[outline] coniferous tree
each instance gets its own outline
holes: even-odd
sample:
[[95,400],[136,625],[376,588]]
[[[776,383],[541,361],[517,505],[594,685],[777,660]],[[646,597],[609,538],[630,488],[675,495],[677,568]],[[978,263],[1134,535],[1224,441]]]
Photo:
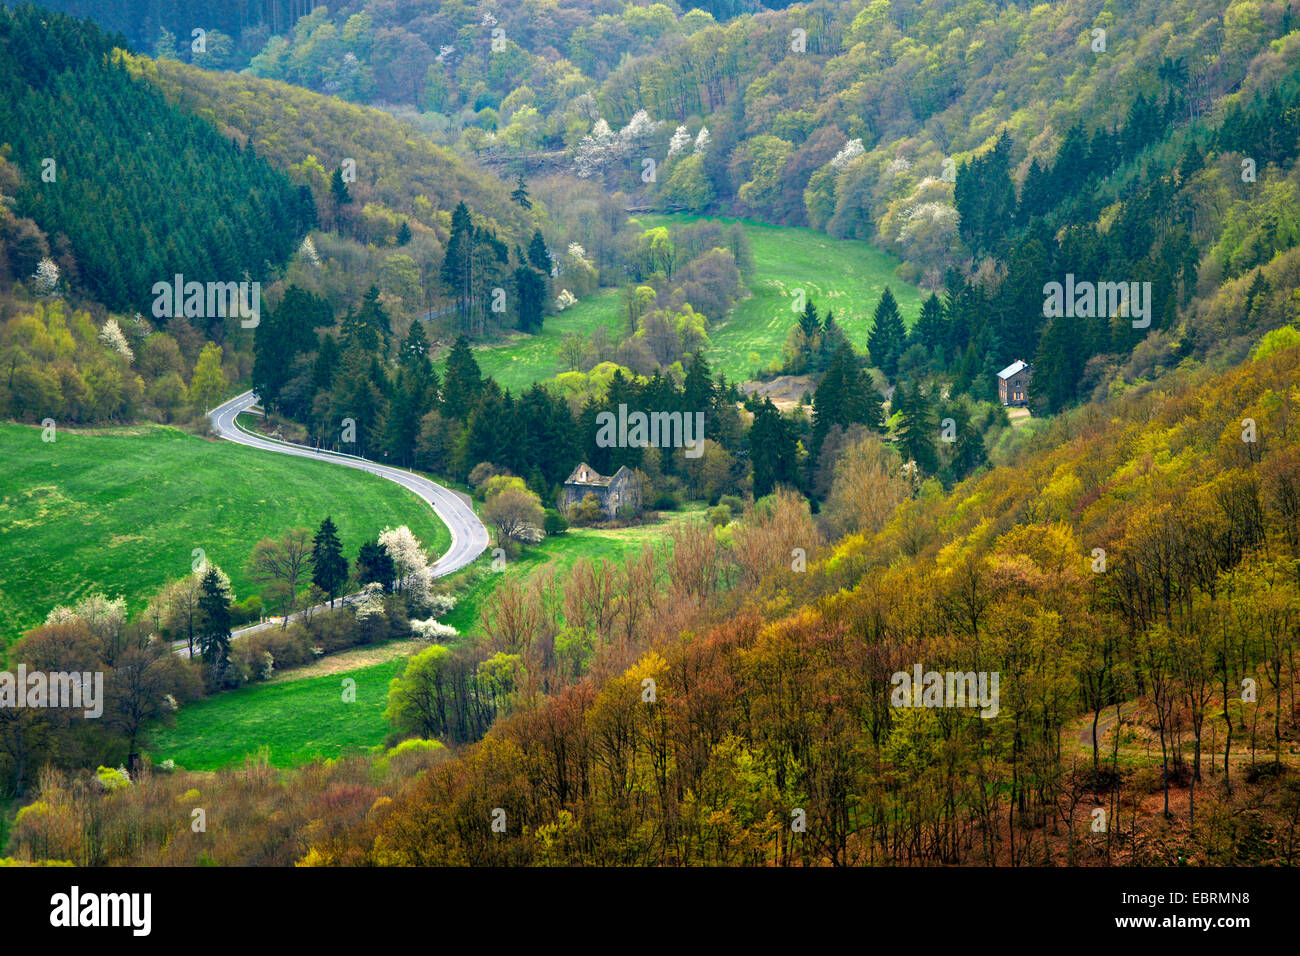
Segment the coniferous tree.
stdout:
[[938,437],[937,424],[931,406],[918,386],[909,390],[905,384],[900,384],[897,389],[899,421],[897,431],[899,449],[904,459],[914,461],[924,474],[934,474],[938,469],[936,442]]
[[442,392],[442,411],[446,417],[459,421],[466,421],[472,408],[476,406],[483,387],[481,372],[470,348],[467,337],[463,334],[457,337],[449,353],[444,373]]
[[380,583],[386,591],[390,591],[396,574],[394,562],[387,550],[377,539],[362,544],[359,550],[356,565],[358,581],[362,586],[371,583]]
[[798,465],[796,441],[792,429],[769,399],[765,399],[755,412],[749,436],[749,446],[753,472],[753,493],[756,499],[770,494],[780,484],[796,486]]
[[532,209],[532,203],[529,197],[524,178],[522,173],[518,173],[515,187],[511,194],[511,199],[517,204],[525,209]]
[[872,327],[867,341],[872,363],[892,378],[898,371],[898,361],[906,344],[906,330],[896,301],[890,289],[886,287],[874,311]]
[[540,230],[535,230],[529,243],[527,254],[528,263],[549,277],[553,268],[553,262],[543,236]]
[[944,346],[946,335],[943,304],[933,292],[923,303],[917,322],[910,335],[913,341],[923,346],[931,356]]
[[227,667],[231,636],[231,619],[230,598],[214,566],[208,565],[200,584],[200,592],[198,604],[202,628],[199,639],[199,647],[210,686],[219,686]]
[[348,575],[348,559],[343,555],[342,546],[336,527],[328,516],[322,522],[313,540],[312,561],[313,569],[312,580],[330,599],[330,606],[333,607],[334,601],[346,583]]

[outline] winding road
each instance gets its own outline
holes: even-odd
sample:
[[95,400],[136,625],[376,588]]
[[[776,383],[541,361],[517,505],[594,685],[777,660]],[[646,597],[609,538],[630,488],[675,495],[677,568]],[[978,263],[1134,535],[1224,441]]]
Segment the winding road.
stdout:
[[[360,457],[328,451],[266,437],[247,431],[238,425],[237,416],[255,406],[256,399],[251,389],[207,412],[215,433],[223,439],[258,449],[310,459],[323,460],[375,474],[409,489],[430,506],[450,530],[451,546],[431,567],[434,577],[446,576],[470,564],[489,546],[489,533],[465,497],[441,485],[402,469],[370,461]],[[233,636],[246,634],[280,622],[276,620],[259,623],[235,631]],[[177,642],[184,653],[185,641]],[[292,617],[299,617],[304,612],[298,611]]]

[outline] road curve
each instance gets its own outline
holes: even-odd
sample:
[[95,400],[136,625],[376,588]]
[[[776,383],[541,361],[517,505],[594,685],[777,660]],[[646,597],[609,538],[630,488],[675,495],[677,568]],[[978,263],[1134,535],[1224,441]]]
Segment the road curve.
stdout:
[[[257,435],[238,427],[236,418],[255,404],[255,396],[250,390],[218,406],[207,413],[214,430],[221,438],[254,448],[316,460],[322,460],[368,472],[395,482],[410,490],[431,506],[450,531],[452,541],[448,550],[430,568],[435,577],[445,576],[472,563],[489,545],[489,534],[469,503],[458,494],[436,483],[399,468],[383,465],[355,456],[315,449],[310,447]],[[269,619],[233,631],[232,637],[243,636],[281,623],[280,619]],[[177,653],[188,656],[188,644],[184,639],[171,643]],[[290,620],[300,619],[305,611],[299,610],[290,616]],[[355,594],[343,597],[344,603]],[[321,605],[311,610],[318,610],[329,605]]]
[[253,391],[248,391],[211,410],[208,415],[214,430],[221,438],[240,444],[269,451],[317,460],[322,460],[368,472],[390,480],[410,490],[432,507],[448,528],[452,538],[450,547],[432,566],[433,576],[444,576],[471,564],[489,545],[488,531],[466,500],[446,487],[402,469],[377,463],[354,456],[326,451],[257,435],[240,428],[236,422],[237,416],[256,404]]

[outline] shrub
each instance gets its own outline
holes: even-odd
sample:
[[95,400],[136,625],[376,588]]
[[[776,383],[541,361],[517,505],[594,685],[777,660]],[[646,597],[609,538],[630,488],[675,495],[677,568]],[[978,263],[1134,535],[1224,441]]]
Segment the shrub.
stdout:
[[547,536],[557,535],[567,531],[569,524],[557,509],[549,508],[544,510],[543,530]]
[[719,500],[719,504],[729,508],[733,517],[738,517],[742,515],[744,511],[744,501],[738,495],[723,495]]

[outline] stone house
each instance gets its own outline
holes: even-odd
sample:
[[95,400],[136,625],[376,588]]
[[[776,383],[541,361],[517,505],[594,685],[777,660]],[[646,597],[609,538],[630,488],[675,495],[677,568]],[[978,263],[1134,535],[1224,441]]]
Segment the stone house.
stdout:
[[1000,402],[1005,406],[1026,407],[1029,402],[1028,389],[1033,370],[1031,365],[1022,360],[1018,360],[998,373],[998,386]]
[[595,495],[607,517],[614,518],[621,506],[630,505],[636,513],[641,509],[641,488],[639,480],[634,472],[623,466],[612,476],[602,476],[583,461],[574,470],[564,484],[564,505],[566,514],[571,506],[583,500],[588,493]]

